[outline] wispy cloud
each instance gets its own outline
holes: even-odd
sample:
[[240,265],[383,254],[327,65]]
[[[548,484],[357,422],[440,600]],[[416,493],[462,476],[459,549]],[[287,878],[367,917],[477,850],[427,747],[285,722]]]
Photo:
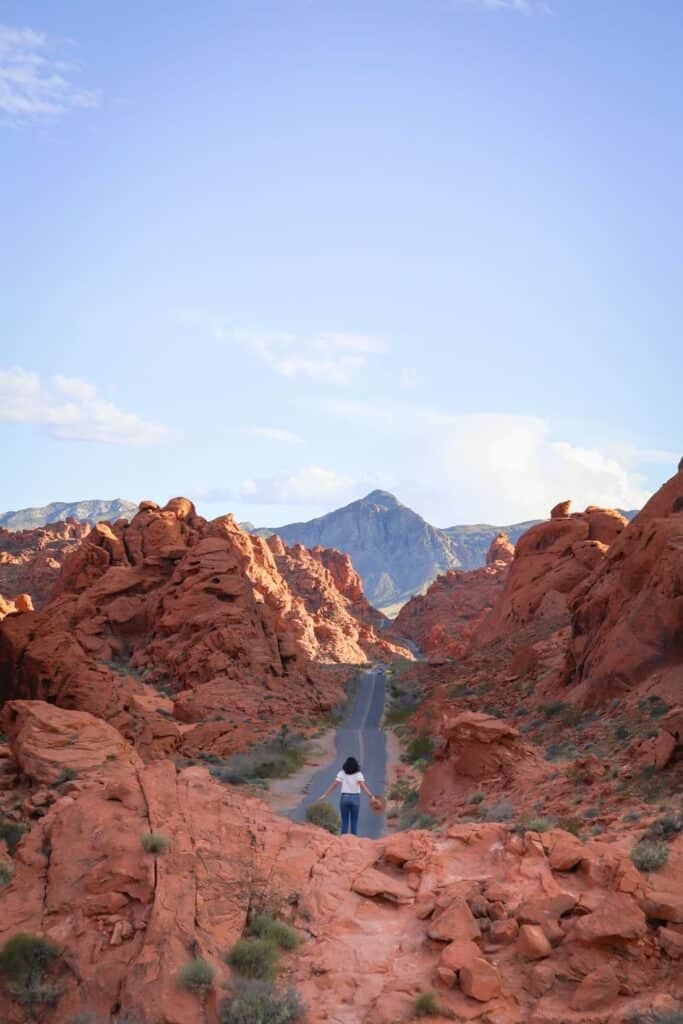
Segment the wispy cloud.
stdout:
[[324,409],[365,430],[386,437],[402,450],[411,475],[393,484],[401,497],[439,524],[482,520],[505,522],[543,516],[557,501],[571,498],[578,509],[590,504],[631,509],[640,507],[648,496],[641,468],[649,462],[677,462],[668,452],[640,451],[602,443],[589,448],[554,436],[550,422],[538,416],[495,413],[446,413],[406,403],[381,404],[326,399]]
[[142,445],[159,443],[170,435],[166,427],[141,419],[137,414],[125,412],[99,396],[96,389],[86,380],[56,375],[48,386],[42,382],[37,374],[28,372],[20,367],[14,367],[0,371],[0,421],[12,423],[38,424],[46,428],[52,437],[62,440],[75,440],[128,445]]
[[324,331],[309,337],[304,337],[286,332],[265,332],[246,330],[232,331],[233,340],[249,350],[274,371],[287,378],[300,376],[314,380],[340,384],[350,382],[356,374],[366,366],[369,357],[382,353],[386,349],[383,340],[374,337],[356,333]]
[[59,117],[74,108],[95,107],[99,100],[95,90],[79,88],[72,79],[79,69],[72,62],[61,59],[58,54],[65,49],[65,41],[56,39],[30,28],[18,28],[0,23],[0,110],[17,121]]
[[218,342],[237,346],[249,353],[277,374],[289,379],[298,378],[335,385],[349,384],[379,356],[387,351],[387,344],[383,338],[357,332],[324,330],[308,335],[279,330],[235,328],[218,315],[197,311],[184,311],[178,315],[182,322],[193,325],[207,332]]
[[304,440],[301,436],[284,429],[265,427],[247,427],[240,430],[243,434],[278,442],[290,444],[302,444]]
[[236,500],[265,505],[316,506],[327,509],[353,500],[370,488],[368,484],[323,467],[312,465],[293,472],[249,479],[236,487],[216,488],[195,493],[196,499],[211,503]]
[[546,14],[551,13],[551,6],[544,0],[457,0],[462,5],[466,5],[472,7],[477,7],[483,10],[492,11],[512,12],[527,15],[542,13]]

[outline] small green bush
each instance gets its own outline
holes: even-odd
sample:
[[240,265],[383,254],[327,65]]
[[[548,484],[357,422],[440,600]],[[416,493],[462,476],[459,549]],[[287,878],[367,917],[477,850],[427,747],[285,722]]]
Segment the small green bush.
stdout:
[[412,792],[414,788],[412,784],[409,780],[404,778],[395,781],[390,788],[387,794],[388,800],[399,801],[403,801]]
[[441,1015],[441,1011],[435,995],[432,991],[422,993],[416,997],[414,1004],[414,1013],[416,1017],[432,1017]]
[[333,834],[338,835],[341,831],[341,821],[340,816],[336,809],[326,801],[318,800],[306,809],[306,820],[310,823],[322,828]]
[[566,817],[562,817],[557,820],[556,827],[572,834],[577,837],[580,836],[582,824],[579,819]]
[[484,793],[478,792],[474,792],[468,796],[467,800],[467,804],[471,805],[475,805],[480,804],[484,801],[485,797]]
[[683,830],[683,814],[678,815],[673,812],[667,812],[660,818],[651,824],[647,833],[647,838],[656,839],[660,838],[667,839],[672,839]]
[[515,812],[514,807],[510,801],[506,799],[502,799],[488,808],[480,810],[480,815],[487,820],[493,822],[503,822],[511,820],[514,816]]
[[62,771],[59,776],[55,781],[54,785],[59,786],[67,782],[72,781],[78,778],[78,772],[74,769],[70,767],[65,767]]
[[547,831],[554,826],[555,823],[553,819],[545,817],[528,817],[524,816],[519,823],[519,830],[532,831],[542,833]]
[[55,1005],[58,999],[59,991],[57,987],[44,981],[44,972],[49,965],[60,956],[60,951],[57,945],[41,936],[24,933],[17,933],[3,945],[0,951],[0,973],[6,977],[11,995],[24,1006],[32,1007],[38,1004]]
[[9,852],[12,856],[16,851],[17,847],[22,837],[26,831],[26,826],[22,823],[3,818],[0,821],[0,839],[5,840]]
[[224,1001],[220,1008],[220,1024],[291,1024],[303,1020],[304,1008],[294,989],[279,990],[269,983],[261,981],[240,982],[235,996]]
[[249,932],[252,936],[268,940],[283,949],[290,950],[296,949],[300,942],[300,936],[292,927],[268,914],[258,914],[251,922],[249,926]]
[[181,968],[178,977],[178,983],[181,988],[192,992],[199,996],[204,996],[212,989],[216,972],[214,967],[202,958],[197,957]]
[[155,856],[164,854],[167,850],[169,845],[169,840],[161,833],[150,832],[141,835],[141,844],[145,852],[154,854]]
[[237,973],[246,978],[265,981],[273,979],[276,975],[279,956],[277,947],[272,941],[262,938],[240,939],[232,948],[227,955],[227,962]]
[[0,888],[2,888],[9,884],[13,876],[13,865],[5,860],[0,860]]
[[411,763],[421,760],[431,760],[433,753],[434,744],[432,738],[425,734],[412,738],[406,749],[406,760]]
[[634,846],[631,852],[631,859],[637,869],[643,872],[648,872],[655,871],[664,866],[668,860],[669,852],[667,845],[661,841],[642,839]]

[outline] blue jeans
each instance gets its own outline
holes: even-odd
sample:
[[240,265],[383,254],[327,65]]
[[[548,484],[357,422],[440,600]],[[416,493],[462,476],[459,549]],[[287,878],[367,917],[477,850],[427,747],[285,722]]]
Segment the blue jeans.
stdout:
[[360,795],[344,793],[340,796],[341,830],[342,834],[351,833],[357,836],[358,832],[358,821],[360,806]]

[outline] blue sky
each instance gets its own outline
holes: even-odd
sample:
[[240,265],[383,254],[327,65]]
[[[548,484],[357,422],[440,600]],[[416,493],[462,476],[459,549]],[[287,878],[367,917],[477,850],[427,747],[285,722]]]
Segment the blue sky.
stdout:
[[558,499],[634,507],[673,472],[680,453],[681,308],[683,193],[683,8],[678,0],[212,0],[104,4],[81,0],[0,0],[0,440],[3,456],[0,509],[90,497],[155,498],[187,493],[208,516],[228,511],[270,526],[319,514],[381,485],[439,525],[472,521],[508,522],[543,514]]

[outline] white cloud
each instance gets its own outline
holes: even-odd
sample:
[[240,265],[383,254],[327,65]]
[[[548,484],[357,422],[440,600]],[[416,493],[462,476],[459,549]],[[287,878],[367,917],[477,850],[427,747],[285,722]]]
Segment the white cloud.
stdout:
[[231,332],[219,327],[214,329],[217,337],[234,341],[249,350],[274,371],[288,378],[302,376],[313,380],[339,384],[349,383],[360,370],[367,365],[368,357],[380,354],[385,351],[385,343],[380,339],[372,336],[348,332],[321,332],[309,337],[303,337],[286,332],[237,330]]
[[551,9],[548,3],[543,0],[459,0],[464,4],[490,11],[501,11],[518,13],[528,15],[539,13],[550,13]]
[[98,396],[96,389],[85,380],[57,375],[51,385],[44,385],[37,374],[27,372],[18,366],[0,371],[0,421],[15,423],[32,423],[44,426],[55,439],[76,440],[135,445],[159,443],[169,436],[165,427],[142,419],[135,414],[125,412]]
[[241,429],[243,434],[289,444],[302,444],[304,439],[300,436],[284,429],[264,427],[250,427]]
[[317,506],[327,509],[352,501],[369,488],[366,484],[319,466],[312,465],[291,473],[286,473],[246,480],[238,487],[207,490],[196,492],[196,498],[210,503],[223,501],[241,500],[251,504],[301,506]]
[[445,413],[405,404],[383,406],[329,399],[324,408],[351,423],[390,437],[393,445],[401,450],[404,464],[410,468],[408,477],[395,479],[391,487],[403,501],[414,507],[432,521],[442,525],[483,520],[504,523],[545,516],[556,502],[571,498],[577,510],[591,504],[630,509],[640,507],[649,496],[637,467],[617,458],[607,445],[588,448],[553,438],[549,422],[541,417],[492,413]]
[[29,28],[15,28],[0,23],[0,110],[16,119],[54,118],[64,114],[71,109],[97,106],[98,96],[96,92],[79,88],[71,79],[78,68],[56,56],[61,42]]

